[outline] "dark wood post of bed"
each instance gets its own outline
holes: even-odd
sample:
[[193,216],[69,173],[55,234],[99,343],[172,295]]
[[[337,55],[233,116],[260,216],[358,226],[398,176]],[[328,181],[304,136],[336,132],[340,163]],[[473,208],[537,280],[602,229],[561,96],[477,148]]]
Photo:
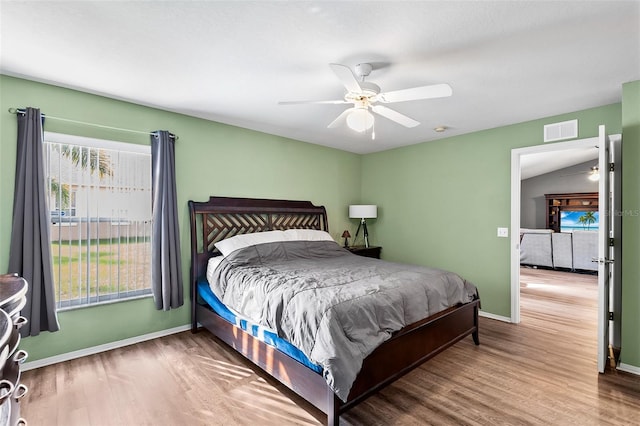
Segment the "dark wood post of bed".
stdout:
[[214,243],[228,237],[242,233],[295,228],[328,230],[326,212],[323,206],[315,206],[307,201],[291,201],[211,197],[208,202],[189,201],[191,221],[191,279],[192,331],[195,332],[200,324],[218,338],[307,401],[327,414],[327,425],[338,426],[340,414],[470,334],[478,345],[478,321],[479,299],[453,307],[401,329],[369,355],[365,360],[347,399],[344,403],[332,392],[321,374],[317,373],[285,354],[257,339],[222,318],[205,305],[199,305],[196,284],[198,279],[205,275],[208,259],[215,254]]
[[333,393],[329,387],[327,387],[327,406],[326,410],[327,418],[327,426],[339,426],[339,419],[341,403],[340,399]]
[[472,333],[472,337],[474,342],[476,346],[480,345],[479,334],[479,311],[481,307],[479,292],[476,288],[476,292],[477,302],[475,306],[474,319],[475,329]]

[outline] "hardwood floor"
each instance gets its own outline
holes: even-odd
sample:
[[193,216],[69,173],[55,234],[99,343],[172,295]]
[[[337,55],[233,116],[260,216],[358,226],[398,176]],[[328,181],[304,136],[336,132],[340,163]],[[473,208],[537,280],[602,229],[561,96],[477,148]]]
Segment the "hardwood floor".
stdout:
[[[603,375],[596,373],[596,276],[551,271],[522,269],[522,321],[519,326],[481,317],[480,346],[475,347],[470,336],[340,417],[343,425],[567,425],[621,425],[638,424],[640,417],[640,377],[612,370]],[[32,425],[319,425],[325,423],[325,416],[255,369],[204,330],[196,335],[186,332],[88,357],[25,372],[22,379],[31,389],[22,404],[22,415]]]

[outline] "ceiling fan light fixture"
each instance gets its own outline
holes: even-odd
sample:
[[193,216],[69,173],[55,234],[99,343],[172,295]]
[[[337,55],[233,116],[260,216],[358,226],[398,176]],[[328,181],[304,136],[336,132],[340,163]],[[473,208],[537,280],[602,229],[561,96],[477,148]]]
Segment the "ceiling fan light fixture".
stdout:
[[369,129],[373,126],[374,122],[374,117],[367,109],[361,108],[357,108],[348,115],[346,119],[347,125],[353,130],[359,132],[363,132]]
[[597,166],[593,166],[589,174],[588,179],[591,181],[598,181],[600,177],[599,174],[599,169]]

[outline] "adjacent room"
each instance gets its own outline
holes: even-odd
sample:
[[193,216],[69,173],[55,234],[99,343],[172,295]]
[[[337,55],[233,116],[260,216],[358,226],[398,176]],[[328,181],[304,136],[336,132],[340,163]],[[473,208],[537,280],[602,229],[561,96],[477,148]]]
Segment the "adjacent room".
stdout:
[[132,424],[275,425],[633,424],[640,416],[640,81],[640,1],[486,2],[305,1],[21,2],[0,0],[0,287],[0,425],[128,425]]

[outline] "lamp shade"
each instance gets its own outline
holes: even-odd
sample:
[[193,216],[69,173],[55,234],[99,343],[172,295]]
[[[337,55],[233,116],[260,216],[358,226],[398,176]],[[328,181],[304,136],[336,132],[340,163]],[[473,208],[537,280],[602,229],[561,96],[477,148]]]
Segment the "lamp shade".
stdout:
[[364,219],[369,218],[377,218],[377,205],[349,205],[349,217],[352,218]]
[[359,132],[363,132],[367,130],[373,126],[374,122],[374,118],[372,114],[366,109],[362,108],[357,108],[349,114],[346,119],[347,125],[352,129]]

